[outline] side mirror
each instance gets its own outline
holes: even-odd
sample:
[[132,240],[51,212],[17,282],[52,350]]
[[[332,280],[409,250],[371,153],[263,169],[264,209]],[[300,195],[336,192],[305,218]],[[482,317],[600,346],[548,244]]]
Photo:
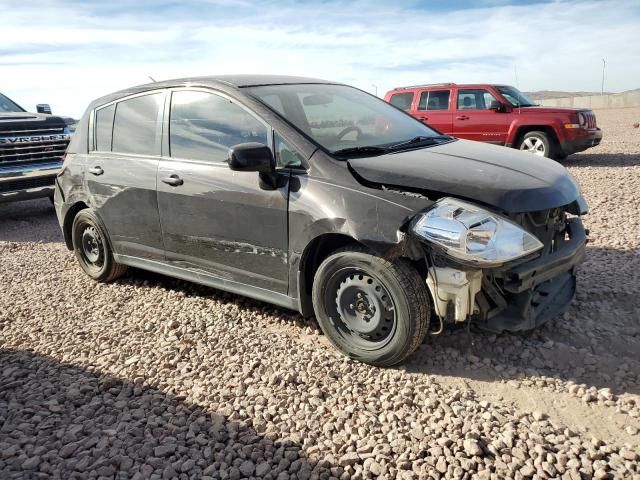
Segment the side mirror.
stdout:
[[228,162],[230,169],[234,171],[253,172],[263,173],[267,174],[275,172],[275,161],[271,149],[264,144],[253,142],[236,145],[230,150]]
[[489,107],[490,110],[493,110],[497,112],[501,112],[505,111],[505,105],[500,102],[496,100],[492,100]]
[[52,114],[51,108],[49,104],[37,104],[36,107],[37,113],[44,114]]

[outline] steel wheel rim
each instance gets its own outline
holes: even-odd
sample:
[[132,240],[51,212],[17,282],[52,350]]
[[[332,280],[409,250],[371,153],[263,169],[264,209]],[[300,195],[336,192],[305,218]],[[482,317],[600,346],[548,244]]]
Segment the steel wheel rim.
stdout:
[[82,231],[80,245],[80,251],[83,261],[89,266],[100,269],[104,263],[104,246],[102,238],[99,232],[94,226],[88,225]]
[[520,150],[529,152],[538,156],[545,156],[546,150],[544,143],[541,138],[535,137],[528,137],[521,143]]
[[345,268],[336,272],[330,277],[325,290],[325,304],[332,326],[342,338],[365,350],[379,350],[388,344],[392,338],[397,328],[397,309],[392,297],[384,284],[375,276],[360,269],[354,268]]

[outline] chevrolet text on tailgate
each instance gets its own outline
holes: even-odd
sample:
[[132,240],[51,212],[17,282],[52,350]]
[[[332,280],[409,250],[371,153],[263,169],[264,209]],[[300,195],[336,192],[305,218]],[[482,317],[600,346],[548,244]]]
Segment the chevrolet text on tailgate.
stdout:
[[61,168],[64,154],[74,127],[75,120],[51,115],[47,105],[38,105],[39,113],[29,113],[5,96],[0,93],[0,202],[31,199],[40,197],[53,196],[55,176]]
[[146,269],[266,301],[316,317],[323,332],[342,353],[364,362],[387,367],[401,362],[420,345],[429,329],[440,332],[445,324],[470,322],[494,331],[530,330],[565,311],[575,294],[577,269],[584,259],[586,235],[580,216],[588,210],[577,183],[562,165],[542,157],[531,163],[529,154],[443,135],[380,99],[347,85],[300,77],[238,75],[174,80],[135,87],[94,100],[81,120],[56,183],[55,208],[65,241],[86,274],[98,281],[111,281],[124,274],[128,266]]
[[465,84],[444,83],[395,88],[385,94],[385,100],[441,132],[459,138],[479,141],[516,148],[542,156],[561,160],[573,153],[579,152],[599,144],[602,138],[602,131],[597,127],[595,114],[587,109],[544,107],[537,105],[514,87],[494,84]]

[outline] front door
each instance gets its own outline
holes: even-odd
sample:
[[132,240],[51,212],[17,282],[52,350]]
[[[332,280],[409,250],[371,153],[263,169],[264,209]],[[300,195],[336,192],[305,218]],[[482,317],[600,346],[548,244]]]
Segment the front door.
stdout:
[[449,135],[453,134],[452,121],[453,116],[450,107],[450,89],[443,89],[441,90],[434,90],[421,92],[418,102],[417,108],[414,116],[425,123],[443,133]]
[[287,294],[288,282],[288,243],[287,220],[288,184],[273,190],[261,184],[257,172],[231,172],[227,163],[229,148],[241,143],[254,142],[270,145],[271,130],[244,107],[224,95],[203,90],[177,89],[171,93],[169,118],[164,121],[167,133],[163,141],[163,156],[158,171],[158,203],[167,258],[172,265],[226,280]]
[[509,126],[510,116],[506,113],[490,109],[491,101],[497,101],[496,97],[486,89],[477,88],[475,89],[458,89],[455,103],[456,109],[453,116],[453,133],[455,137],[504,145],[506,141]]
[[164,250],[158,212],[156,188],[156,178],[160,155],[162,119],[165,93],[161,92],[134,96],[95,110],[89,153],[85,161],[85,177],[90,195],[90,203],[104,223],[114,250],[118,254],[158,260],[164,258]]

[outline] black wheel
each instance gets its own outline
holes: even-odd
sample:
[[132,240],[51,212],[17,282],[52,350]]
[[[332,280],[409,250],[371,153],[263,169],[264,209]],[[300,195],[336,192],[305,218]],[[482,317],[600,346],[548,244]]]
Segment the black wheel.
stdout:
[[80,211],[74,219],[72,227],[72,241],[75,255],[82,269],[93,279],[102,282],[109,282],[123,275],[127,271],[127,266],[116,263],[109,245],[104,231],[99,220],[91,210],[86,209]]
[[363,362],[379,366],[391,366],[400,363],[421,344],[428,329],[430,313],[430,302],[426,285],[414,267],[407,261],[400,259],[389,261],[371,254],[357,247],[337,251],[322,262],[315,275],[312,294],[314,308],[320,327],[336,348],[346,355]]
[[532,131],[525,134],[517,147],[522,151],[526,151],[536,155],[550,158],[553,154],[552,149],[552,144],[547,133],[540,131]]

